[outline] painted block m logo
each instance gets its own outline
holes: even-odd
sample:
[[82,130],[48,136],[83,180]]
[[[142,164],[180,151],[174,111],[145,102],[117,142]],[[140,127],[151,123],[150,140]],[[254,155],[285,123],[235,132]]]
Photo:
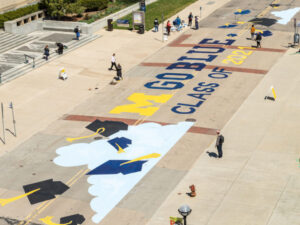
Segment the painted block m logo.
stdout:
[[157,96],[151,95],[147,95],[143,93],[134,93],[126,99],[130,101],[134,102],[134,104],[131,104],[119,106],[115,107],[114,109],[109,112],[112,114],[118,114],[126,112],[129,113],[135,113],[139,114],[143,116],[150,116],[154,114],[159,108],[160,107],[155,106],[154,107],[152,102],[163,104],[161,103],[165,103],[171,99],[173,95],[164,94]]

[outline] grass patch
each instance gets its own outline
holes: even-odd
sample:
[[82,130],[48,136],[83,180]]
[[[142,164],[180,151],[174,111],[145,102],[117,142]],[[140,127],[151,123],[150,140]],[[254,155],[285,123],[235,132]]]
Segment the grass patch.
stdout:
[[84,22],[90,24],[109,15],[119,11],[125,8],[138,2],[140,1],[138,0],[117,0],[115,3],[111,2],[109,4],[107,8],[101,11],[94,15],[90,16],[90,18],[87,18],[83,20],[78,21],[80,22]]
[[[179,12],[185,8],[189,5],[197,1],[198,0],[159,0],[156,2],[146,6],[146,16],[145,14],[146,22],[145,20],[146,25],[146,29],[147,31],[151,30],[154,26],[153,22],[155,18],[158,18],[159,22],[161,23],[162,12],[164,14],[164,18],[166,21],[166,19],[171,17]],[[126,29],[132,29],[132,14],[130,14],[120,19],[125,19],[130,21],[131,27],[129,28],[125,28]],[[125,29],[122,27],[117,26],[116,22],[114,22],[114,28],[119,29]],[[187,17],[182,19],[187,20]]]

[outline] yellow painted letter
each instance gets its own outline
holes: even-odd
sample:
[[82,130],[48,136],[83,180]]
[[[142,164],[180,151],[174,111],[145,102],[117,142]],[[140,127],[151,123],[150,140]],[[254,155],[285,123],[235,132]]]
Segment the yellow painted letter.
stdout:
[[164,94],[157,96],[150,95],[146,95],[143,93],[133,93],[132,95],[128,97],[128,100],[133,102],[136,104],[132,104],[120,106],[115,107],[114,109],[109,112],[112,114],[119,114],[124,112],[131,113],[137,113],[143,116],[150,116],[154,114],[159,108],[160,107],[154,107],[152,102],[149,101],[152,101],[158,103],[165,103],[170,100],[170,99],[173,95]]

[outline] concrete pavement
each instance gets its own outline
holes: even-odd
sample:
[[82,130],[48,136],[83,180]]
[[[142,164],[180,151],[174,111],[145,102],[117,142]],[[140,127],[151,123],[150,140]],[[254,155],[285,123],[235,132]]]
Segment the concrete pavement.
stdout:
[[[63,182],[71,188],[49,201],[44,201],[31,205],[26,197],[2,207],[0,217],[17,219],[19,224],[41,223],[41,218],[52,215],[54,222],[59,223],[60,218],[77,213],[85,216],[85,224],[95,224],[94,214],[102,215],[105,208],[95,209],[93,202],[99,200],[97,206],[104,202],[108,205],[120,197],[124,177],[135,183],[133,177],[139,173],[109,177],[112,171],[104,171],[105,175],[85,175],[99,165],[101,160],[114,149],[97,145],[123,137],[136,128],[152,126],[150,130],[145,129],[131,137],[133,146],[125,149],[125,155],[117,155],[111,159],[133,159],[131,154],[139,157],[151,142],[151,147],[159,152],[172,140],[173,136],[163,132],[158,134],[152,131],[160,127],[178,126],[169,130],[170,134],[182,130],[178,125],[190,120],[195,122],[184,134],[139,181],[98,224],[169,224],[169,216],[178,216],[177,209],[181,204],[188,203],[194,211],[188,218],[188,224],[297,224],[299,178],[296,173],[298,167],[299,143],[297,139],[300,124],[296,117],[299,113],[297,65],[299,54],[290,55],[296,49],[287,50],[285,45],[292,33],[272,29],[272,36],[264,38],[263,49],[248,48],[254,43],[248,39],[249,31],[246,23],[232,29],[221,29],[217,27],[233,18],[229,12],[225,20],[212,22],[209,27],[198,30],[188,30],[174,42],[162,48],[126,73],[125,79],[115,86],[105,86],[59,119],[53,122],[18,147],[0,158],[0,169],[7,172],[0,175],[1,185],[1,199],[24,194],[23,186],[50,179]],[[94,133],[85,127],[96,119],[111,121],[121,121],[130,126],[115,136],[89,136]],[[224,155],[222,159],[209,158],[206,151],[214,151],[215,137],[212,132],[220,128],[225,137]],[[258,2],[251,2],[252,16],[266,10],[265,4]],[[275,102],[263,100],[272,84],[275,88],[278,97]],[[196,184],[197,197],[189,198],[186,193],[190,184]],[[230,44],[225,40],[228,33],[239,33],[238,37]],[[92,166],[76,162],[87,157],[97,162]],[[150,108],[136,94],[150,95]],[[183,56],[196,59],[185,60],[190,64],[178,64]],[[146,170],[155,159],[149,159],[140,173]],[[107,201],[111,193],[102,188],[107,186],[115,194]],[[99,187],[96,182],[99,178],[106,179]],[[65,137],[80,138],[71,143]],[[217,14],[230,6],[227,5],[215,12]],[[288,2],[282,2],[284,9],[289,7]],[[248,57],[232,57],[241,53]],[[97,190],[101,190],[104,195],[98,196]],[[168,137],[160,141],[159,135]],[[206,64],[191,64],[198,61]],[[211,44],[215,39],[220,42]],[[201,52],[187,53],[192,50]],[[113,128],[107,126],[108,132]],[[62,156],[69,151],[70,155]],[[232,1],[228,5],[238,3]],[[134,101],[140,108],[133,105]],[[238,6],[247,9],[245,5]]]

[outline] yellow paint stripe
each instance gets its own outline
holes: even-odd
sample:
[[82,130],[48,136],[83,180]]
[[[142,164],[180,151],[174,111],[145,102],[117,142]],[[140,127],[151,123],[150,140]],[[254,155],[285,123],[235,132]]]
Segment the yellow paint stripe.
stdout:
[[6,199],[0,199],[0,202],[1,206],[4,206],[8,204],[18,200],[26,197],[40,190],[40,188],[38,189],[36,189],[27,193],[21,195]]
[[103,133],[105,130],[105,128],[103,127],[98,129],[97,130],[94,134],[87,136],[80,137],[74,138],[67,138],[65,139],[69,142],[72,142],[76,140],[85,139],[95,136],[98,134]]
[[53,215],[51,218],[51,216],[47,216],[44,218],[39,219],[39,220],[48,225],[68,225],[72,223],[72,221],[69,222],[64,224],[59,224],[52,222]]
[[121,164],[119,165],[121,166],[132,163],[138,161],[145,160],[143,159],[157,158],[161,156],[161,155],[157,153],[153,153],[148,155],[140,157],[139,157],[135,159],[129,161]]
[[276,99],[276,97],[277,97],[273,86],[271,86],[271,88],[274,99]]

